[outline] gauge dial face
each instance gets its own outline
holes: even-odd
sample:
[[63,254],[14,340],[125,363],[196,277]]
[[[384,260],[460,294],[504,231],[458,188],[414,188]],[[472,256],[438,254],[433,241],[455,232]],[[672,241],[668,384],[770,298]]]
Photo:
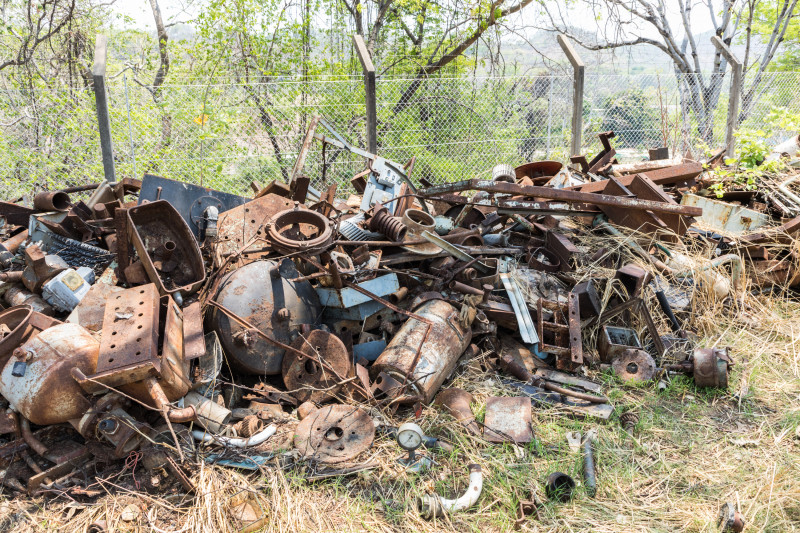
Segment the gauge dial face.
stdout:
[[406,450],[413,450],[418,448],[422,445],[423,431],[415,424],[411,423],[407,423],[402,425],[398,428],[397,439],[399,445]]

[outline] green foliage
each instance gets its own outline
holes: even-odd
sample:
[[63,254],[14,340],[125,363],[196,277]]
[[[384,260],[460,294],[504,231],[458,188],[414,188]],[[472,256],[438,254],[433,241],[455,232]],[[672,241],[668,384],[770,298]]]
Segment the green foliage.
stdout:
[[652,106],[653,99],[647,97],[641,89],[633,88],[618,93],[604,100],[603,106],[606,111],[601,127],[602,131],[613,130],[616,134],[614,146],[624,148],[633,148],[652,147],[660,144],[661,135],[659,130],[660,118],[659,110]]
[[733,133],[737,140],[736,147],[739,165],[745,168],[752,169],[757,168],[764,160],[769,153],[770,149],[766,142],[765,138],[766,134],[763,130],[757,130],[741,129]]

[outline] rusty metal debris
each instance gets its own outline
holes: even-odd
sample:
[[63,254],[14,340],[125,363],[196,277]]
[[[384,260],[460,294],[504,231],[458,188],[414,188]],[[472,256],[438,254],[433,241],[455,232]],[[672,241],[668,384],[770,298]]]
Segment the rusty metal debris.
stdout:
[[[451,445],[422,433],[438,410],[455,419],[450,431],[466,434],[480,445],[533,442],[533,413],[554,407],[560,415],[609,419],[618,408],[606,393],[615,381],[595,379],[598,372],[614,372],[624,383],[691,374],[697,387],[727,388],[733,360],[727,348],[701,348],[691,331],[693,295],[708,288],[728,307],[742,307],[739,290],[747,286],[800,285],[794,237],[800,229],[800,218],[776,221],[775,210],[752,205],[709,214],[703,207],[717,203],[702,195],[703,165],[679,159],[617,165],[613,131],[601,134],[602,151],[590,161],[578,156],[579,170],[549,160],[494,167],[491,178],[433,185],[412,175],[414,160],[404,165],[354,147],[319,117],[314,119],[289,180],[252,186],[251,198],[152,176],[94,187],[90,197],[43,190],[32,202],[0,203],[0,391],[5,411],[0,423],[0,457],[29,470],[32,456],[41,463],[27,488],[15,470],[0,480],[7,490],[55,490],[54,480],[94,462],[121,464],[140,452],[147,470],[161,473],[187,492],[195,491],[189,475],[194,457],[246,468],[265,468],[278,447],[295,446],[291,461],[306,465],[308,480],[374,469],[368,457],[376,436],[395,435],[410,454],[406,466],[418,465],[417,447],[456,452]],[[421,512],[430,517],[467,509],[480,497],[482,474],[471,466],[469,492],[453,501],[434,494],[424,497]],[[326,150],[362,156],[366,165],[350,182],[357,195],[341,184],[326,186]],[[556,471],[544,485],[550,498],[564,502],[573,496],[574,479]],[[304,175],[305,159],[316,141],[323,145],[323,176]],[[596,491],[591,435],[584,440],[586,494]],[[638,419],[628,410],[619,419],[631,435]],[[704,249],[710,259],[688,260],[688,245]],[[492,397],[472,389],[477,382],[502,390]],[[540,505],[534,501],[521,503],[521,519]],[[334,470],[316,466],[347,462]],[[664,312],[651,317],[653,304]]]
[[302,420],[295,433],[295,444],[301,455],[317,462],[324,463],[339,463],[353,458],[370,447],[374,439],[375,429],[371,417],[364,411],[357,407],[346,405],[333,405],[320,408]]

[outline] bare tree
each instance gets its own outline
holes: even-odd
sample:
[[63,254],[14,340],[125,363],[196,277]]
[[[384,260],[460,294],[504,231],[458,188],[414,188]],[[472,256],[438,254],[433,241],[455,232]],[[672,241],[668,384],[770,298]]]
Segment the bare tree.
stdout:
[[[159,60],[159,65],[154,77],[152,84],[148,85],[134,78],[135,82],[149,91],[156,105],[160,104],[162,96],[162,87],[168,75],[170,66],[170,59],[168,45],[168,38],[167,27],[164,23],[160,7],[158,0],[149,0],[156,28],[156,36],[158,44]],[[165,149],[171,144],[172,122],[172,118],[170,113],[163,111],[161,117],[161,137],[159,147],[160,151]]]
[[29,0],[22,14],[8,8],[5,1],[1,12],[3,23],[12,38],[12,44],[2,53],[8,56],[0,61],[0,69],[12,66],[19,66],[24,65],[31,61],[38,47],[43,44],[48,42],[65,28],[75,15],[76,7],[76,0],[42,0],[38,2]]
[[[408,5],[392,0],[375,0],[370,4],[374,9],[368,11],[374,13],[371,19],[365,15],[365,3],[360,0],[341,0],[352,17],[355,31],[364,37],[370,54],[375,56],[384,29],[394,22],[418,50],[424,53],[424,63],[420,64],[393,110],[396,115],[409,106],[423,79],[436,73],[462,56],[481,39],[488,30],[498,28],[508,16],[517,13],[532,4],[535,0],[519,0],[513,4],[503,0],[492,0],[490,4],[474,5],[463,2],[419,2],[413,11],[408,11]],[[428,8],[436,7],[445,22],[437,27],[426,23]],[[409,24],[409,20],[413,20],[414,29]]]
[[[713,140],[713,113],[718,104],[723,80],[727,70],[727,62],[718,50],[714,50],[711,70],[704,69],[696,29],[691,25],[695,10],[706,10],[712,22],[715,34],[728,44],[743,40],[745,45],[743,86],[736,89],[743,95],[739,123],[748,116],[756,102],[763,76],[785,36],[788,26],[795,14],[798,0],[580,0],[580,5],[604,16],[604,23],[598,22],[598,33],[592,36],[576,31],[569,21],[569,11],[550,1],[540,9],[545,24],[540,29],[564,34],[588,50],[606,50],[639,45],[650,45],[660,50],[670,58],[681,89],[681,101],[687,116],[690,109],[697,118],[699,136],[710,144]],[[753,53],[753,46],[760,37],[753,34],[753,18],[760,3],[773,3],[776,16],[762,53],[757,56]],[[680,24],[672,24],[676,17]]]

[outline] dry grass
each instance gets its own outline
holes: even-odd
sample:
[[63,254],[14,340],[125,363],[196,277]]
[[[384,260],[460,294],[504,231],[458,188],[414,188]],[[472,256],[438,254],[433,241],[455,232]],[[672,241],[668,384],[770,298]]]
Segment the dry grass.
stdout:
[[[548,502],[521,527],[523,531],[584,532],[714,532],[718,510],[725,501],[735,501],[747,520],[747,531],[800,531],[800,437],[800,305],[776,295],[748,296],[744,286],[732,301],[716,301],[712,295],[699,293],[685,321],[698,332],[700,346],[730,346],[736,362],[727,391],[697,390],[689,378],[674,377],[662,391],[654,384],[626,388],[606,374],[589,373],[607,384],[607,393],[617,410],[610,421],[579,420],[553,410],[534,410],[535,442],[523,447],[488,444],[467,435],[457,423],[432,407],[424,409],[418,422],[427,433],[452,442],[457,448],[453,455],[434,454],[437,465],[426,474],[408,474],[394,461],[403,453],[392,439],[381,436],[361,459],[375,466],[370,471],[308,483],[299,469],[282,469],[269,462],[260,473],[245,475],[229,469],[202,466],[193,474],[198,496],[136,494],[105,483],[109,494],[88,505],[65,500],[19,499],[0,503],[0,528],[17,531],[85,531],[92,522],[105,519],[111,531],[162,531],[194,533],[240,531],[256,518],[263,519],[250,529],[269,531],[512,531],[519,500],[545,499],[541,485],[548,474],[557,469],[581,480],[581,459],[566,446],[565,432],[597,429],[598,494],[591,500],[580,487],[572,501],[565,504]],[[417,495],[433,490],[448,496],[466,489],[468,463],[481,464],[484,474],[484,492],[474,509],[437,521],[423,521],[417,514],[414,502]],[[493,372],[481,372],[477,363],[460,366],[450,384],[474,393],[476,417],[481,421],[487,396],[510,395]],[[582,242],[593,249],[601,245],[643,264],[635,255],[606,238],[584,234]],[[632,408],[641,414],[634,441],[621,430],[617,416]],[[614,271],[593,266],[580,273],[584,277],[608,277]],[[647,302],[663,333],[669,328],[650,295]],[[400,418],[383,413],[393,424],[412,419],[412,414],[402,410]],[[585,346],[594,345],[595,329],[587,329]],[[610,284],[601,294],[607,303],[616,289]],[[707,250],[686,250],[693,255],[710,254]]]

